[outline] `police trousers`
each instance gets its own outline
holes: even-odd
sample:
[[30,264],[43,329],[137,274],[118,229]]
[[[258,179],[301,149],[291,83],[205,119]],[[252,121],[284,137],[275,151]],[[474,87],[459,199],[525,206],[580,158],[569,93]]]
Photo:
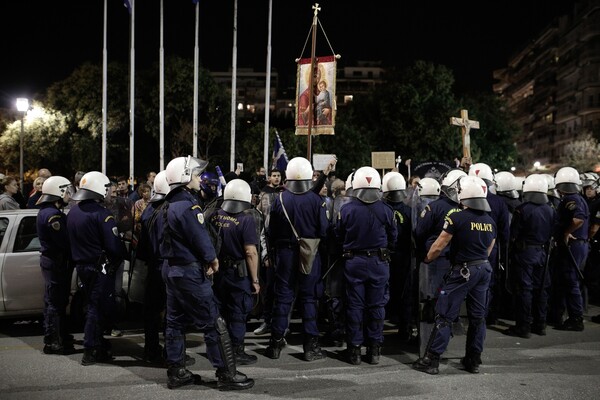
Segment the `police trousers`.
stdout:
[[195,263],[184,266],[178,265],[170,265],[166,263],[163,266],[163,273],[167,294],[167,321],[165,342],[167,367],[183,367],[185,363],[185,328],[190,323],[203,333],[207,351],[207,358],[215,368],[224,367],[225,364],[218,347],[218,334],[215,326],[215,322],[219,314],[210,281],[207,277],[203,268],[199,264]]
[[487,260],[482,263],[468,267],[470,275],[466,280],[461,273],[461,266],[454,267],[446,274],[436,305],[435,334],[429,351],[441,355],[446,349],[452,334],[452,323],[458,319],[462,302],[466,299],[467,312],[469,321],[466,349],[467,353],[481,354],[486,336],[486,327],[485,322],[486,312],[489,300],[489,287],[493,268]]

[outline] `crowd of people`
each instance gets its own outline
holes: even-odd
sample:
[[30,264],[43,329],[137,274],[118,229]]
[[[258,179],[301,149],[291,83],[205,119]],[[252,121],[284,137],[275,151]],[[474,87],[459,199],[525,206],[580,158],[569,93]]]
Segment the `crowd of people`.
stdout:
[[[236,368],[258,362],[258,356],[246,352],[247,323],[252,316],[261,320],[254,335],[271,335],[265,357],[280,359],[294,311],[300,315],[304,360],[313,361],[328,357],[323,345],[346,346],[345,357],[350,364],[379,364],[386,320],[395,325],[401,341],[419,341],[419,357],[412,368],[431,374],[438,374],[440,360],[461,320],[459,311],[465,301],[468,321],[465,355],[460,362],[468,372],[479,373],[487,327],[498,324],[498,318],[516,321],[503,333],[524,338],[546,334],[547,325],[574,332],[584,330],[583,314],[588,301],[600,300],[600,246],[597,235],[600,224],[600,178],[593,172],[580,173],[572,167],[563,167],[553,175],[535,173],[521,179],[506,171],[494,173],[488,164],[465,161],[441,176],[408,180],[395,169],[382,177],[377,170],[366,166],[355,169],[344,181],[335,177],[336,158],[332,159],[323,171],[314,171],[310,162],[301,156],[290,160],[285,171],[259,167],[251,183],[239,178],[239,170],[220,176],[207,171],[208,162],[188,156],[174,158],[161,173],[149,172],[146,181],[131,192],[126,177],[111,179],[98,171],[78,172],[73,181],[41,169],[27,203],[40,209],[37,224],[41,247],[41,267],[45,280],[44,353],[67,354],[74,347],[65,321],[72,272],[75,267],[87,301],[82,366],[113,360],[110,342],[103,337],[115,330],[115,291],[124,260],[134,257],[147,265],[144,307],[145,361],[165,365],[169,389],[200,382],[201,378],[186,368],[195,362],[185,352],[185,334],[190,325],[204,334],[207,357],[215,369],[220,390],[249,389],[255,382]],[[19,208],[18,182],[9,176],[0,178],[0,209]],[[252,314],[258,302],[261,314]]]

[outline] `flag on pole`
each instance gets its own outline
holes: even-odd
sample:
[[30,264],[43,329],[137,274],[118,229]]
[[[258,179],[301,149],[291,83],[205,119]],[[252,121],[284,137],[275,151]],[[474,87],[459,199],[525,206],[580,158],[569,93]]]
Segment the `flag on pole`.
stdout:
[[131,15],[132,11],[131,6],[131,1],[129,0],[124,0],[124,5],[127,9],[129,14]]
[[289,160],[278,134],[276,131],[276,136],[274,145],[273,152],[272,168],[275,168],[282,172],[285,172]]

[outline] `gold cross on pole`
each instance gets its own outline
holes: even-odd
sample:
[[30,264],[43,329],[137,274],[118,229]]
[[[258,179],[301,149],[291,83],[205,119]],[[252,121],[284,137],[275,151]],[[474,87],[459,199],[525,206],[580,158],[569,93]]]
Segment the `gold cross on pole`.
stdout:
[[464,109],[461,112],[461,117],[450,117],[450,124],[461,127],[462,136],[463,152],[463,157],[471,158],[470,145],[470,128],[479,129],[479,121],[469,120],[468,117],[468,111]]

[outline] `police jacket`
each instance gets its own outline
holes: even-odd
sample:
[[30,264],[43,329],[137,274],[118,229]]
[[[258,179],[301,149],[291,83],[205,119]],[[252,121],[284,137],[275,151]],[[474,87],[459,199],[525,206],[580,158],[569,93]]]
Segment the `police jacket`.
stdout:
[[42,255],[50,258],[58,262],[67,262],[70,258],[70,247],[69,238],[67,230],[67,216],[52,203],[43,203],[37,216],[36,223],[37,232],[41,246],[40,251]]
[[113,266],[119,265],[126,257],[127,251],[123,242],[119,237],[114,215],[101,204],[94,200],[83,200],[73,206],[69,212],[69,216],[67,220],[67,227],[71,245],[72,257],[76,264],[96,264],[104,254]]
[[216,258],[216,253],[205,226],[204,216],[196,196],[182,186],[171,191],[166,197],[162,213],[164,224],[164,235],[160,245],[160,253],[162,258],[168,260],[170,265],[179,265],[183,266],[198,262],[202,265],[208,264]]

